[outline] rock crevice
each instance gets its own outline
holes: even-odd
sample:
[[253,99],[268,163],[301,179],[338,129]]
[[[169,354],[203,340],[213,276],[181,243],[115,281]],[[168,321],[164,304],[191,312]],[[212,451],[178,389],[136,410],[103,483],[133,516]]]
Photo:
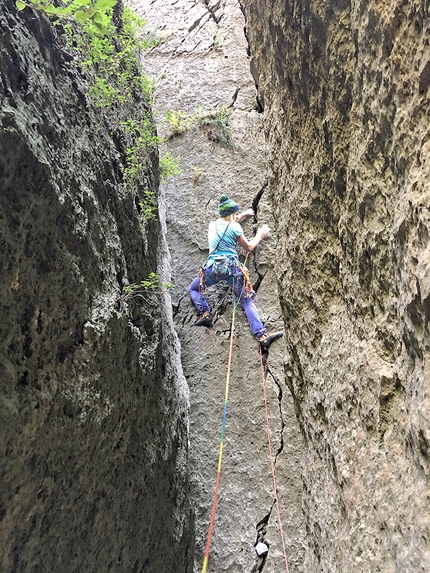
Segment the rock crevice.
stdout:
[[[175,156],[180,156],[183,174],[167,182],[163,187],[166,197],[167,239],[172,258],[172,281],[176,287],[173,294],[176,327],[181,343],[183,368],[190,388],[190,466],[193,500],[196,512],[196,545],[194,571],[200,571],[206,542],[216,473],[232,318],[231,288],[220,285],[213,289],[210,298],[215,316],[211,330],[192,326],[197,315],[189,300],[188,287],[207,258],[207,227],[210,220],[217,219],[217,198],[225,192],[245,209],[252,207],[256,214],[243,222],[244,232],[250,239],[261,224],[273,225],[267,178],[267,150],[263,135],[263,117],[255,111],[256,93],[250,73],[246,42],[243,33],[243,18],[236,0],[205,3],[216,8],[216,26],[212,20],[188,33],[191,23],[195,21],[195,8],[192,0],[181,0],[172,7],[161,1],[136,3],[154,34],[158,25],[172,29],[172,34],[150,54],[146,61],[149,70],[156,76],[165,71],[156,95],[156,111],[160,134],[170,133],[162,114],[168,109],[193,115],[203,109],[216,120],[223,109],[222,121],[229,131],[229,145],[224,145],[215,128],[208,134],[196,122],[175,137],[166,137],[165,149]],[[273,497],[264,408],[262,397],[259,346],[252,336],[242,309],[236,308],[229,396],[219,501],[209,563],[210,570],[222,572],[256,571],[277,572],[283,568],[281,544],[272,507]],[[290,416],[288,441],[277,460],[283,517],[289,529],[288,549],[294,556],[291,562],[297,565],[302,559],[303,528],[300,519],[299,471],[296,451],[287,465],[284,460],[285,451],[298,450],[301,437],[295,419]],[[274,232],[249,257],[247,263],[257,295],[256,304],[267,327],[272,330],[282,328],[273,264],[276,253],[276,236]],[[269,414],[272,431],[276,432],[275,452],[279,448],[280,406],[275,384],[269,376]],[[277,380],[282,378],[283,340],[272,345],[268,359],[270,371]],[[268,556],[258,558],[255,547],[262,516],[266,516],[264,537],[270,549]],[[291,397],[286,386],[281,398],[283,411],[293,409]],[[286,475],[291,486],[286,494],[283,484]]]

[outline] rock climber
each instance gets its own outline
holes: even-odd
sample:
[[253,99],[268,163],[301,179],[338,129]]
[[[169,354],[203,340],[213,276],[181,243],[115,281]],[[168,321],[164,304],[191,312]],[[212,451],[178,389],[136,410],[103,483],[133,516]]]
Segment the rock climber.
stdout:
[[272,343],[283,335],[282,331],[268,333],[261,320],[254,301],[255,293],[250,282],[248,270],[238,259],[237,245],[247,253],[251,252],[271,231],[266,224],[259,227],[253,239],[249,240],[245,237],[240,223],[245,217],[255,215],[252,209],[240,212],[240,206],[226,195],[222,195],[219,199],[218,207],[219,219],[210,223],[208,231],[209,251],[209,256],[201,272],[190,285],[189,289],[190,295],[199,315],[193,326],[204,326],[208,327],[212,325],[211,309],[204,295],[205,286],[211,286],[221,281],[225,281],[234,288],[234,292],[246,314],[253,335],[260,343],[263,349],[267,350]]

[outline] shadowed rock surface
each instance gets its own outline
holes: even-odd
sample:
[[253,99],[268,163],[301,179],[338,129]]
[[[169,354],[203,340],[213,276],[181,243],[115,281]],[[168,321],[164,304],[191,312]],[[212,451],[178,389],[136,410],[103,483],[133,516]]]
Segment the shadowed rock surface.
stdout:
[[138,210],[144,188],[157,192],[158,179],[157,156],[148,157],[148,168],[138,189],[124,185],[124,149],[116,137],[115,113],[106,116],[92,109],[85,95],[87,85],[72,61],[71,53],[45,18],[29,10],[18,14],[13,1],[6,0],[0,8],[0,202],[1,298],[0,343],[1,435],[0,536],[2,573],[58,572],[133,572],[190,571],[192,556],[192,517],[189,505],[187,473],[187,392],[179,360],[178,341],[173,329],[169,299],[156,292],[121,303],[122,286],[138,282],[157,270],[158,260],[165,258],[165,248],[157,218],[143,226]]

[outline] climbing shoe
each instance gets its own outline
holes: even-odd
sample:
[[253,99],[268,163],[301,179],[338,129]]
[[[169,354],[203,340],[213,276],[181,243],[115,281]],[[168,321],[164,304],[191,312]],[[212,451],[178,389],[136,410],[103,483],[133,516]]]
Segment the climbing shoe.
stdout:
[[210,327],[212,324],[212,316],[209,312],[205,312],[204,314],[199,317],[197,321],[192,325],[194,326],[203,326]]
[[266,333],[263,335],[258,339],[261,346],[264,350],[268,350],[270,346],[274,341],[283,336],[283,331],[277,331],[279,332],[270,333]]

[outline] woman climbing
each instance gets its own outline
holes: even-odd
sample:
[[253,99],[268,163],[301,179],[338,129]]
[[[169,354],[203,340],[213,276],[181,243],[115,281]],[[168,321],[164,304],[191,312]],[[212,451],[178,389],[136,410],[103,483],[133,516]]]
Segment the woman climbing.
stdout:
[[268,333],[261,320],[253,298],[255,294],[249,279],[249,274],[245,266],[238,261],[237,244],[246,252],[251,252],[270,232],[268,225],[263,225],[258,229],[254,238],[250,241],[244,236],[242,227],[239,223],[246,217],[255,214],[251,208],[239,214],[240,206],[226,195],[222,195],[219,199],[218,210],[220,218],[210,223],[208,232],[209,250],[209,256],[201,272],[190,285],[189,289],[191,298],[199,314],[198,319],[193,326],[211,326],[212,322],[211,310],[204,296],[204,285],[211,286],[221,281],[225,281],[234,288],[234,292],[246,314],[253,335],[260,343],[263,348],[267,350],[272,343],[283,335],[282,331]]

